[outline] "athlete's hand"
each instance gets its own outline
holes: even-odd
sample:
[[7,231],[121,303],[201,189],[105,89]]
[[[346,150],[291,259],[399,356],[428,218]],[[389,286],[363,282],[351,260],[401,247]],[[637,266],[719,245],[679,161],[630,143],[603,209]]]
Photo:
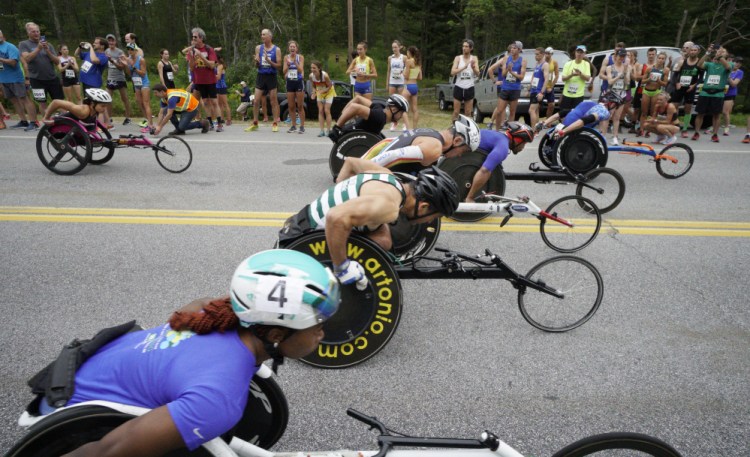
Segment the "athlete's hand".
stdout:
[[340,283],[344,285],[355,283],[358,290],[362,291],[367,287],[368,281],[365,275],[364,269],[359,262],[347,260],[334,268],[334,272]]

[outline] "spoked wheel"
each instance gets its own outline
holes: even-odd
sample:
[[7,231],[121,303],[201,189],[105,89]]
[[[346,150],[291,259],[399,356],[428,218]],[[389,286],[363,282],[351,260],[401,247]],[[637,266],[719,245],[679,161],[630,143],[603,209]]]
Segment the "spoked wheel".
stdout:
[[520,312],[528,323],[541,330],[549,332],[564,332],[578,327],[590,319],[600,306],[603,295],[603,280],[598,270],[589,262],[580,258],[571,256],[558,256],[544,261],[530,269],[525,277],[531,281],[546,285],[562,294],[562,299],[527,286],[519,289],[518,298]]
[[[348,239],[347,253],[350,260],[360,262],[366,273],[368,284],[364,291],[359,291],[354,284],[341,287],[341,302],[337,313],[324,324],[325,337],[316,351],[300,360],[314,366],[324,368],[346,368],[363,362],[382,350],[394,334],[400,320],[402,305],[402,293],[400,281],[386,253],[369,239],[353,234]],[[313,232],[290,243],[287,248],[306,253],[322,263],[330,267],[331,263],[324,232]]]
[[557,163],[557,155],[554,149],[555,143],[548,135],[544,134],[542,135],[538,148],[538,155],[540,160],[542,164],[549,168],[559,165]]
[[[471,188],[475,174],[480,169],[486,158],[488,153],[480,149],[466,154],[461,157],[446,159],[440,164],[440,168],[447,172],[457,183],[459,191],[459,201],[463,202]],[[502,166],[498,166],[491,174],[487,184],[480,190],[489,193],[493,193],[497,195],[504,195],[506,184]],[[457,211],[449,218],[462,222],[473,222],[481,220],[491,215],[489,212],[463,212]]]
[[669,444],[657,438],[642,434],[622,432],[614,432],[587,437],[573,443],[554,454],[553,457],[582,457],[587,456],[614,457],[618,456],[641,457],[649,456],[660,457],[681,457],[680,453]]
[[557,161],[564,166],[575,173],[585,173],[597,167],[606,165],[607,159],[607,151],[606,144],[602,142],[598,135],[589,129],[583,129],[563,137],[559,143]]
[[376,135],[366,131],[358,130],[343,134],[332,147],[329,157],[329,167],[332,175],[335,180],[339,173],[346,157],[360,157],[366,153],[370,148],[385,138],[381,135]]
[[623,198],[625,193],[625,182],[622,176],[615,170],[608,168],[595,168],[584,175],[585,181],[577,183],[576,195],[585,197],[594,202],[602,214],[607,213],[619,205]]
[[681,143],[677,143],[666,146],[659,154],[661,158],[656,160],[656,170],[662,176],[668,179],[676,179],[686,174],[692,167],[694,160],[694,153],[690,147]]
[[400,215],[395,223],[389,225],[392,242],[392,250],[396,257],[396,263],[403,265],[412,263],[414,258],[429,253],[435,245],[440,232],[441,224],[441,220],[438,218],[430,222],[422,224],[410,224],[406,216]]
[[156,159],[160,166],[171,173],[180,173],[188,169],[192,162],[192,153],[191,149],[185,140],[176,136],[166,136],[159,140],[154,148]]
[[38,157],[47,169],[59,175],[72,175],[81,171],[88,163],[92,154],[92,144],[89,136],[75,121],[65,118],[57,118],[52,126],[44,125],[39,132],[36,143]]
[[94,165],[100,165],[108,162],[113,156],[115,151],[115,147],[111,140],[112,137],[109,131],[104,125],[97,123],[97,126],[100,133],[92,137],[92,155],[89,162]]
[[578,196],[565,196],[552,203],[541,216],[540,231],[545,244],[556,251],[564,253],[571,253],[582,249],[590,244],[597,236],[601,227],[601,215],[595,204],[589,199]]

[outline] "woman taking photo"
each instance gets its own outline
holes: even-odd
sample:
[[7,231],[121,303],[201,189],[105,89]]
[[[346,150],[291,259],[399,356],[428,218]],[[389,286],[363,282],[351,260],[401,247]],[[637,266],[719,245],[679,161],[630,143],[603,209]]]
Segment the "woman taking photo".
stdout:
[[296,126],[297,118],[300,118],[300,123],[299,134],[305,133],[304,88],[304,56],[298,53],[299,49],[297,42],[292,40],[288,44],[288,54],[284,57],[283,66],[283,72],[286,82],[286,93],[288,104],[288,113],[291,124],[291,126],[286,133],[292,133],[296,131]]
[[332,121],[331,112],[331,106],[336,95],[335,90],[329,76],[322,68],[320,61],[312,61],[311,68],[310,79],[313,85],[314,90],[312,94],[312,99],[317,101],[320,130],[318,137],[325,137],[327,134],[323,127],[327,124],[327,129],[330,134]]
[[407,58],[404,72],[406,80],[406,83],[402,95],[406,98],[410,108],[410,119],[404,114],[404,123],[407,128],[416,129],[418,126],[419,115],[418,106],[418,81],[422,80],[421,57],[418,47],[410,46],[407,50]]
[[65,99],[73,103],[80,104],[82,100],[81,90],[81,86],[78,78],[79,68],[75,57],[70,55],[68,46],[63,43],[60,47],[60,59],[58,67],[62,77],[62,82]]

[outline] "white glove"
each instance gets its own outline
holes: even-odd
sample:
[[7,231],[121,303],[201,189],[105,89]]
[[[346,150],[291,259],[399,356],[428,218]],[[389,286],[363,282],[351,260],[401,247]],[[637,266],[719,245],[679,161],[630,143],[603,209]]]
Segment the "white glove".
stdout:
[[348,259],[341,264],[335,267],[334,272],[339,281],[342,285],[346,285],[356,283],[356,288],[362,292],[367,287],[368,281],[365,275],[364,269],[359,262],[351,261]]

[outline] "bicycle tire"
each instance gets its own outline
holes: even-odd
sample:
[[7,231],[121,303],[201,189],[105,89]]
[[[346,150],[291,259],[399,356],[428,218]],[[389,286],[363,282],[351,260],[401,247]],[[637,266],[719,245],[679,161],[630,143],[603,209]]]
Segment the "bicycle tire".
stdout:
[[[337,313],[324,324],[325,335],[322,342],[314,352],[300,359],[304,363],[321,368],[347,368],[366,361],[381,351],[394,335],[400,321],[402,306],[402,290],[400,280],[390,260],[389,254],[372,241],[360,235],[350,234],[347,245],[347,251],[351,261],[359,261],[364,268],[369,283],[364,291],[358,291],[354,284],[341,287],[341,301]],[[302,236],[286,245],[286,249],[292,249],[310,255],[320,262],[330,267],[331,263],[324,232],[316,231]]]
[[[649,455],[655,457],[681,457],[681,454],[673,447],[667,443],[657,438],[647,435],[637,433],[621,432],[614,432],[590,436],[582,439],[570,444],[554,454],[553,457],[581,457],[588,456],[601,451],[618,450],[627,450],[640,451],[639,455]],[[608,454],[599,454],[603,457]]]
[[[548,168],[552,168],[557,166],[557,155],[554,149],[554,143],[550,145],[551,138],[545,133],[541,137],[540,143],[538,147],[538,156],[542,164]],[[545,149],[549,147],[549,151]]]
[[153,147],[156,159],[160,166],[171,173],[181,173],[188,169],[192,162],[192,152],[190,147],[186,141],[176,136],[167,136],[160,139]]
[[558,298],[546,292],[539,291],[528,286],[519,288],[518,301],[520,311],[525,320],[534,327],[547,332],[557,333],[569,331],[580,326],[589,320],[600,307],[604,291],[603,282],[600,272],[586,260],[572,256],[558,256],[546,260],[531,268],[525,277],[529,280],[549,287],[563,294],[563,298]]
[[346,157],[360,157],[365,154],[368,150],[379,142],[385,138],[381,135],[377,135],[367,131],[361,130],[356,130],[344,134],[339,139],[332,147],[329,156],[329,168],[334,181],[337,177],[342,167]]
[[692,149],[687,145],[680,143],[676,143],[667,146],[661,150],[660,155],[669,151],[668,155],[676,158],[677,164],[668,159],[657,159],[655,162],[657,172],[666,179],[676,179],[684,175],[692,168],[694,161],[694,154]]
[[37,136],[36,146],[39,159],[48,170],[60,175],[73,175],[84,169],[90,160],[92,152],[92,146],[90,138],[76,122],[68,118],[58,117],[53,125],[44,125],[40,130]]
[[[620,173],[610,168],[595,168],[584,175],[584,181],[577,184],[576,195],[588,198],[596,204],[602,214],[609,212],[618,206],[624,197],[626,187],[624,179]],[[591,185],[603,191],[601,194],[596,190],[586,187],[584,183]]]
[[112,140],[111,132],[101,123],[97,122],[97,126],[101,134],[98,139],[92,139],[92,154],[89,163],[95,165],[101,165],[106,163],[112,159],[115,151],[115,147],[111,140]]
[[589,245],[597,236],[601,227],[601,214],[594,202],[587,198],[579,196],[565,196],[552,203],[544,212],[554,217],[558,217],[568,223],[573,223],[572,227],[548,217],[540,216],[540,232],[545,244],[557,252],[570,253],[578,251]]
[[[459,201],[463,202],[471,188],[475,174],[482,166],[489,152],[479,149],[478,150],[465,154],[458,158],[444,160],[439,167],[447,172],[457,183],[459,191]],[[492,172],[488,181],[481,190],[488,193],[492,193],[503,196],[505,192],[506,182],[502,167],[501,165]],[[457,211],[449,218],[461,222],[475,222],[483,219],[493,214],[489,212],[479,213]]]

